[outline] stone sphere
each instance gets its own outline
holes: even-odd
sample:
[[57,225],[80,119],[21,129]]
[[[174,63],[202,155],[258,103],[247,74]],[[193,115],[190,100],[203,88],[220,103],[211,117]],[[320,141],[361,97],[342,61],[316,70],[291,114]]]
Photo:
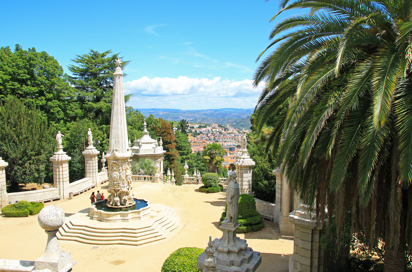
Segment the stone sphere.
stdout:
[[45,207],[41,210],[38,216],[38,222],[41,227],[46,231],[51,231],[59,229],[64,223],[65,221],[65,216],[64,212],[60,207],[53,205]]

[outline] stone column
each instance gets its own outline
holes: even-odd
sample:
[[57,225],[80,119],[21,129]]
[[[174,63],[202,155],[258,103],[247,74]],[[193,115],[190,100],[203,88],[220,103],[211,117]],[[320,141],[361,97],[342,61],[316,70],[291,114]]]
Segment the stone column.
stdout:
[[185,168],[184,183],[188,183],[189,181],[188,168],[189,168],[187,164],[187,161],[185,161],[184,170]]
[[92,135],[90,128],[89,127],[88,136],[88,144],[89,144],[85,151],[81,152],[84,156],[85,160],[85,177],[87,178],[91,178],[93,184],[96,186],[98,185],[98,156],[97,156],[100,152],[93,146]]
[[2,208],[8,205],[8,199],[6,181],[6,176],[5,169],[8,165],[7,161],[6,163],[0,156],[0,208]]
[[273,173],[276,177],[276,202],[274,218],[274,222],[278,224],[280,232],[280,234],[285,235],[294,235],[294,225],[290,222],[289,217],[289,213],[293,210],[293,206],[291,206],[291,195],[292,191],[289,186],[286,176],[282,174],[282,168],[280,167],[273,171]]
[[68,162],[72,159],[63,151],[62,140],[62,135],[59,131],[56,136],[57,144],[58,142],[57,150],[54,154],[50,159],[53,164],[53,187],[58,188],[59,194],[62,199],[69,198],[70,189],[69,180],[69,164]]
[[294,244],[294,252],[291,256],[291,259],[289,271],[298,272],[324,272],[324,251],[320,243],[320,237],[322,229],[321,224],[315,217],[314,213],[310,210],[308,205],[301,204],[300,208],[290,214],[289,217],[290,221],[295,225]]

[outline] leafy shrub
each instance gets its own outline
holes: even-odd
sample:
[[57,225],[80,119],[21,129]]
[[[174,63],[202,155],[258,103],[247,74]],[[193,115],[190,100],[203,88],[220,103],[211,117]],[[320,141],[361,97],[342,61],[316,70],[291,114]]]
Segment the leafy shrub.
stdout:
[[200,192],[206,192],[207,194],[208,190],[208,187],[204,186],[201,186],[199,189]]
[[43,203],[35,202],[31,202],[31,205],[27,207],[30,213],[30,215],[34,215],[37,214],[44,208],[44,204]]
[[257,215],[256,204],[255,198],[253,196],[246,194],[241,194],[239,198],[239,206],[238,210],[239,214],[238,218],[242,219],[252,217]]
[[261,222],[257,224],[251,225],[253,231],[257,231],[261,230],[264,226],[264,223],[262,219]]
[[198,272],[197,265],[197,258],[204,250],[204,249],[193,247],[184,247],[176,250],[167,258],[163,264],[161,271],[164,272]]
[[218,187],[219,179],[219,178],[218,174],[214,173],[206,173],[202,175],[202,183],[207,187]]
[[39,213],[44,206],[44,204],[35,202],[19,201],[18,203],[5,206],[1,211],[4,216],[9,217],[27,217],[29,214],[32,215]]
[[236,233],[247,233],[252,231],[252,226],[248,225],[244,226],[239,226],[236,231]]
[[219,192],[223,190],[223,186],[219,185],[218,187],[211,187],[201,186],[199,189],[200,192],[210,193],[214,193]]
[[260,224],[262,221],[261,215],[258,212],[255,216],[244,219],[238,219],[239,224],[242,225],[251,225]]

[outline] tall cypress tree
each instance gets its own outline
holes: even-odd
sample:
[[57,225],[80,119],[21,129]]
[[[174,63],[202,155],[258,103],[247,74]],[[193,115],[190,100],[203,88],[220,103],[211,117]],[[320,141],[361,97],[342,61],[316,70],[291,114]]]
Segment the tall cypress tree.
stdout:
[[47,160],[52,156],[55,145],[56,146],[53,135],[53,129],[48,124],[47,117],[33,106],[27,106],[20,100],[12,96],[8,96],[4,103],[0,102],[0,156],[9,164],[6,168],[6,174],[7,182],[11,187],[11,191],[18,190],[18,183],[35,183],[52,182],[51,169],[51,164]]

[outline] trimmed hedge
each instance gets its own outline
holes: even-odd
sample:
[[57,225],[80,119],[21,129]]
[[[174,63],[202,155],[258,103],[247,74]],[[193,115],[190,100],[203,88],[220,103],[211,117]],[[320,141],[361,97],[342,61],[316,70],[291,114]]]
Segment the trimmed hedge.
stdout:
[[241,194],[239,198],[239,204],[238,211],[239,215],[238,218],[241,219],[252,217],[257,215],[256,204],[255,198],[253,196],[246,194]]
[[34,215],[39,213],[44,206],[44,204],[42,203],[35,202],[19,201],[18,203],[5,206],[1,211],[4,216],[9,217],[27,217],[30,215]]
[[219,177],[217,173],[206,173],[202,175],[202,183],[207,187],[217,187],[219,182]]
[[[247,195],[242,193],[239,198],[238,219],[239,226],[236,232],[239,233],[246,233],[252,231],[259,231],[264,227],[264,223],[262,219],[261,214],[258,213],[256,209],[256,202],[253,196]],[[225,219],[227,206],[221,216],[220,221],[221,223]]]
[[197,263],[197,257],[205,250],[200,248],[194,247],[184,247],[178,249],[171,254],[164,262],[162,267],[161,272],[198,272]]
[[214,193],[218,192],[223,191],[223,186],[221,185],[216,186],[218,187],[209,187],[203,186],[199,187],[199,191],[201,192],[210,193]]

